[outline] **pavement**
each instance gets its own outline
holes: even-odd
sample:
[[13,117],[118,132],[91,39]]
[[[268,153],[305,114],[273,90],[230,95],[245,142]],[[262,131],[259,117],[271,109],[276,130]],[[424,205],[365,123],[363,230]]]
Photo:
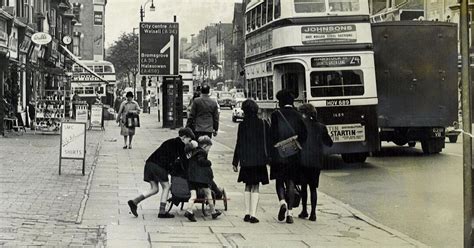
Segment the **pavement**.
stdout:
[[[116,123],[111,121],[106,122],[105,131],[89,131],[87,138],[86,176],[81,176],[80,165],[63,166],[63,175],[57,175],[59,151],[59,136],[34,135],[28,134],[22,136],[0,139],[0,221],[0,246],[11,247],[32,245],[37,246],[66,247],[236,247],[425,247],[425,245],[397,231],[382,225],[347,205],[320,192],[318,196],[317,221],[313,222],[296,218],[294,225],[277,221],[276,216],[279,208],[274,183],[260,187],[260,201],[257,213],[260,223],[252,224],[243,222],[244,208],[243,193],[244,185],[236,182],[238,174],[233,172],[231,164],[233,150],[215,141],[209,155],[217,184],[226,189],[229,198],[228,209],[216,220],[203,216],[198,203],[195,211],[198,222],[191,223],[184,216],[184,211],[175,206],[170,212],[177,216],[172,219],[157,219],[160,195],[154,196],[139,204],[138,219],[130,214],[127,202],[149,188],[149,184],[143,181],[144,160],[165,140],[177,136],[177,130],[162,129],[156,114],[141,114],[142,127],[138,128],[133,144],[133,149],[122,149],[123,141]],[[223,210],[223,201],[217,201],[216,208]],[[299,213],[300,209],[294,209],[294,216]]]

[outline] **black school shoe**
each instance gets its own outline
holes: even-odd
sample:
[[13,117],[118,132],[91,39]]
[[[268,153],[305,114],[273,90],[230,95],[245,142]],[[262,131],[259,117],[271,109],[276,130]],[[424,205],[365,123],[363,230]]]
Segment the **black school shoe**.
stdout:
[[251,217],[249,221],[251,223],[257,223],[260,221],[255,217]]
[[191,212],[186,211],[184,215],[184,216],[188,218],[189,221],[193,222],[197,222],[196,217],[195,219],[194,213],[189,213]]
[[283,221],[285,219],[286,209],[286,204],[282,204],[280,207],[280,209],[278,215],[278,219],[279,221]]
[[165,213],[160,213],[158,214],[158,218],[172,218],[176,217],[174,215],[167,212]]
[[294,223],[293,218],[292,216],[287,216],[286,219],[286,223],[291,224],[293,224]]
[[249,222],[251,218],[251,216],[247,214],[248,215],[245,215],[243,220],[245,221],[243,222]]
[[129,199],[128,204],[130,208],[131,213],[136,217],[138,217],[137,209],[137,205],[131,200],[130,201]]
[[222,214],[220,211],[216,210],[216,212],[211,214],[213,220],[214,219],[215,219]]

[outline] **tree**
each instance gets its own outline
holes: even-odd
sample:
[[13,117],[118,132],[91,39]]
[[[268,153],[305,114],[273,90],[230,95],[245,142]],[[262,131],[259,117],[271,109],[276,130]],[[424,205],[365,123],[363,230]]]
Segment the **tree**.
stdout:
[[217,58],[216,56],[212,54],[209,57],[208,52],[199,52],[197,55],[190,59],[193,64],[198,66],[199,70],[203,76],[203,80],[205,76],[209,77],[207,73],[209,69],[214,70],[218,68],[219,63],[217,62]]
[[110,55],[106,58],[114,65],[118,79],[125,79],[126,77],[129,86],[132,86],[130,78],[131,74],[133,77],[133,84],[137,83],[136,82],[136,76],[138,73],[138,34],[130,33],[123,33],[118,40],[114,42],[110,49]]

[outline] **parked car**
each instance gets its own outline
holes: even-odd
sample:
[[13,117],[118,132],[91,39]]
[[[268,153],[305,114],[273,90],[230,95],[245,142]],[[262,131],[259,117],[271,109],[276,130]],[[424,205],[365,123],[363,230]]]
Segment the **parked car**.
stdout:
[[237,120],[242,119],[243,119],[244,115],[243,114],[243,110],[241,109],[242,105],[242,101],[238,101],[235,106],[235,107],[232,112],[232,120],[233,122],[237,122]]
[[227,92],[220,92],[218,95],[218,102],[221,107],[228,107],[231,109],[233,109],[236,103],[235,102],[234,98],[232,94]]

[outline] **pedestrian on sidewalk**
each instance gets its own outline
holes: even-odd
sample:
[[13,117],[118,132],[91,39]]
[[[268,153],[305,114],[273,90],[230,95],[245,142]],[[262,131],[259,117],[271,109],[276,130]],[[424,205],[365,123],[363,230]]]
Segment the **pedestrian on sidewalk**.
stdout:
[[132,200],[127,201],[132,213],[135,217],[138,217],[137,206],[140,202],[149,197],[158,193],[159,189],[158,184],[160,184],[162,188],[162,192],[159,211],[158,218],[174,218],[174,215],[167,213],[165,209],[170,187],[168,176],[173,168],[174,164],[177,159],[186,160],[185,147],[186,144],[190,144],[195,137],[192,131],[188,128],[181,128],[178,133],[178,137],[167,140],[163,143],[160,146],[146,161],[144,171],[144,180],[150,184],[150,189]]
[[[136,114],[140,114],[140,108],[137,102],[133,100],[133,93],[129,91],[126,95],[127,100],[123,101],[120,106],[119,110],[117,114],[117,122],[119,122],[121,127],[121,131],[120,134],[125,137],[124,138],[124,144],[123,149],[132,149],[132,143],[133,137],[135,134],[135,127],[127,127],[126,124],[127,119],[126,121],[127,114],[131,113]],[[127,144],[127,136],[128,138],[128,147]]]
[[220,211],[216,210],[212,200],[212,196],[210,186],[213,180],[213,172],[211,168],[212,163],[208,158],[208,153],[212,145],[211,138],[205,135],[198,138],[198,147],[194,151],[189,161],[188,176],[188,182],[191,196],[188,202],[188,208],[185,213],[185,217],[187,217],[192,223],[197,221],[194,215],[193,210],[194,203],[197,197],[197,192],[200,190],[204,191],[205,198],[208,202],[211,212],[212,219],[216,219],[221,213]]
[[255,217],[259,199],[259,184],[265,185],[269,183],[267,168],[268,157],[267,150],[267,140],[269,129],[268,123],[257,116],[258,110],[258,106],[253,100],[247,99],[242,104],[242,109],[244,113],[244,118],[238,127],[237,138],[232,165],[234,172],[238,172],[238,165],[240,168],[238,182],[245,182],[244,199],[246,210],[244,222],[257,223],[260,221]]
[[298,109],[302,114],[307,131],[307,140],[302,146],[300,157],[301,159],[301,172],[300,174],[302,210],[298,217],[304,219],[308,217],[307,207],[306,203],[308,197],[307,188],[309,184],[311,195],[311,212],[309,216],[309,221],[316,221],[317,189],[319,185],[319,179],[323,161],[323,146],[332,146],[333,142],[325,125],[321,123],[317,120],[317,112],[314,106],[308,103],[300,106]]
[[217,135],[219,124],[219,118],[218,107],[217,102],[209,97],[210,89],[209,85],[203,85],[201,89],[201,95],[193,100],[190,113],[188,119],[186,126],[193,130],[197,138],[205,135],[211,138]]
[[299,153],[286,158],[282,158],[275,147],[277,143],[293,136],[298,135],[297,140],[301,145],[305,142],[307,134],[306,128],[301,115],[293,106],[294,100],[293,93],[287,90],[280,90],[276,95],[279,105],[279,109],[275,111],[271,114],[271,126],[270,130],[272,149],[271,158],[270,179],[276,179],[276,192],[279,200],[280,208],[278,214],[278,221],[284,221],[286,216],[286,222],[290,224],[293,223],[292,209],[295,198],[295,181],[297,181],[300,175],[299,173],[300,165]]

